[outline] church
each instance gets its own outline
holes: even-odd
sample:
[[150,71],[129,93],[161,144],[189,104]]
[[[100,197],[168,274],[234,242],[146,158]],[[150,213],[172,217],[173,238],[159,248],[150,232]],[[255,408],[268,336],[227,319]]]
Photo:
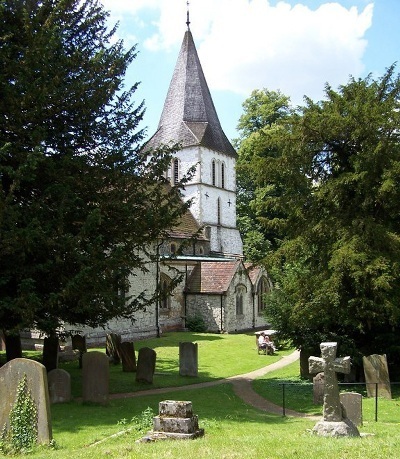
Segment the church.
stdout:
[[[147,273],[134,273],[131,278],[129,295],[137,295],[145,289],[149,292],[166,291],[175,273],[180,273],[182,280],[170,294],[164,296],[157,304],[137,312],[134,322],[118,319],[111,321],[105,329],[90,329],[86,327],[82,330],[89,343],[102,341],[107,333],[118,333],[125,339],[137,339],[150,336],[160,336],[163,332],[185,330],[190,320],[200,320],[208,332],[231,333],[266,327],[267,323],[263,314],[266,305],[264,295],[271,287],[267,274],[262,268],[248,265],[244,262],[242,240],[236,225],[236,183],[235,166],[237,154],[222,129],[201,65],[190,28],[189,20],[167,94],[157,130],[147,143],[145,148],[154,149],[160,146],[179,143],[182,147],[176,154],[168,171],[168,178],[173,186],[190,168],[195,167],[195,172],[183,191],[183,199],[192,201],[190,209],[175,228],[170,231],[169,238],[157,246],[159,253],[158,262],[149,263]],[[176,250],[186,239],[191,241],[182,252]],[[191,239],[194,233],[200,234],[195,239]]]

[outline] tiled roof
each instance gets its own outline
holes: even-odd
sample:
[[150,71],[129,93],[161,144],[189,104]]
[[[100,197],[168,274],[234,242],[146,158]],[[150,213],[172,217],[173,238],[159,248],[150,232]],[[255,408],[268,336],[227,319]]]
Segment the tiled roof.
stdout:
[[[172,228],[169,232],[169,236],[172,238],[190,238],[199,231],[200,227],[196,220],[192,214],[189,209],[188,209],[184,215],[180,219],[180,220],[176,226]],[[197,239],[202,239],[202,240],[206,239],[202,231],[197,237]]]
[[188,291],[192,293],[205,293],[222,294],[227,291],[239,264],[240,264],[240,261],[228,261],[226,262],[223,261],[219,262],[202,262],[195,267],[188,281]]
[[222,130],[206,80],[198,56],[191,32],[187,30],[185,34],[174,72],[167,95],[157,132],[151,138],[146,145],[151,148],[156,148],[163,144],[170,144],[179,143],[184,147],[199,145],[236,157],[236,152]]

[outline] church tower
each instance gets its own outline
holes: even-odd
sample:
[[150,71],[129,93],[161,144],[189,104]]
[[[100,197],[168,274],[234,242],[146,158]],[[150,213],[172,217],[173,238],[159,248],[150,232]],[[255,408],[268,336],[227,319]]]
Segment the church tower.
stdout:
[[185,185],[184,199],[192,199],[190,210],[200,226],[204,227],[211,246],[212,253],[221,256],[241,256],[243,252],[242,241],[236,225],[236,179],[235,166],[237,154],[222,129],[214,105],[199,59],[190,28],[188,18],[186,31],[171,81],[157,130],[148,142],[148,146],[154,149],[163,144],[181,143],[182,149],[176,153],[169,172],[171,183],[177,182],[191,167],[196,166],[196,171],[190,182]]

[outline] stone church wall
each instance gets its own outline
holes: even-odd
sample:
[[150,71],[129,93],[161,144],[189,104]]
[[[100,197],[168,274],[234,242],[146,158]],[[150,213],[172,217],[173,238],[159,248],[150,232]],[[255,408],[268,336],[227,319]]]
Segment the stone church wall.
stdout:
[[[196,294],[187,294],[186,317],[195,317],[199,315],[202,317],[206,325],[208,332],[219,333],[221,330],[221,295]],[[224,301],[225,297],[222,297],[222,301]]]

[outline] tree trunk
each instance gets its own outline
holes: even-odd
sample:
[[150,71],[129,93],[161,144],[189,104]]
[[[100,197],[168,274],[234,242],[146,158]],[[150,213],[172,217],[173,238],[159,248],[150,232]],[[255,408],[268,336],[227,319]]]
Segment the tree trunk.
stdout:
[[57,368],[58,366],[59,339],[57,336],[52,336],[44,338],[43,355],[43,364],[46,368],[47,372]]
[[4,332],[5,341],[6,349],[6,356],[7,362],[13,359],[18,358],[22,358],[22,350],[21,339],[19,335],[11,334],[6,333],[8,332]]

